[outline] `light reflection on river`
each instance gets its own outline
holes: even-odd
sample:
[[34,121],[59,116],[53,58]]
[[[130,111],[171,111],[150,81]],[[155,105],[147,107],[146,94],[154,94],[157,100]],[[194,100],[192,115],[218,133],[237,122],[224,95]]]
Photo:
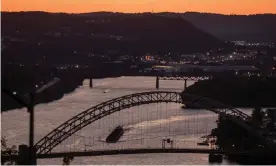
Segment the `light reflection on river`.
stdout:
[[[135,140],[128,142],[123,142],[118,145],[125,148],[147,146],[157,147],[161,147],[161,136],[169,136],[177,142],[177,146],[182,147],[194,147],[198,138],[215,127],[215,121],[217,116],[210,112],[203,110],[182,110],[180,104],[153,104],[132,108],[115,113],[95,123],[90,125],[76,134],[92,137],[96,135],[100,139],[104,139],[116,125],[123,125],[130,130],[122,137],[122,140]],[[93,80],[94,88],[90,90],[88,80],[85,80],[83,86],[77,88],[75,92],[65,95],[62,99],[46,104],[40,104],[35,107],[35,143],[46,134],[66,120],[90,107],[110,99],[129,94],[150,91],[155,91],[155,77],[120,77],[116,78],[97,79]],[[121,155],[88,157],[79,157],[75,158],[72,164],[164,164],[168,164],[172,165],[177,164],[208,164],[208,155],[204,154],[138,154],[136,155]],[[17,109],[2,113],[2,135],[7,137],[9,145],[28,144],[28,114],[26,109]],[[184,81],[164,81],[160,80],[160,90],[182,92],[184,85]],[[62,164],[62,159],[44,159],[38,161],[38,164]],[[109,149],[117,146],[102,145],[93,147],[99,149]],[[149,138],[144,140],[142,144],[134,139],[140,137]],[[57,147],[57,151],[69,146],[64,141],[63,146]],[[242,109],[245,113],[249,114],[251,109]],[[83,140],[74,140],[76,144],[81,144]],[[188,86],[194,83],[188,80]],[[141,129],[147,133],[141,135]],[[80,150],[83,150],[83,146],[79,145]],[[131,120],[130,115],[136,117]],[[102,128],[97,127],[100,123]],[[186,123],[189,121],[193,121],[193,123]],[[153,137],[160,134],[160,137]],[[225,160],[223,164],[228,164]],[[147,112],[147,116],[143,112]],[[109,93],[102,93],[105,91]]]

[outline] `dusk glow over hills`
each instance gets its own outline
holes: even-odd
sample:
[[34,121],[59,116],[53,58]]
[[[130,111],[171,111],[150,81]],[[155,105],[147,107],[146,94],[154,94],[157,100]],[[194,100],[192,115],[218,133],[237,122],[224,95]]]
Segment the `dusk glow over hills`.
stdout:
[[127,12],[125,13],[150,12],[166,12],[164,11],[173,12],[185,12],[189,11],[206,12],[212,13],[233,14],[246,14],[269,13],[276,13],[276,0],[2,0],[2,11],[38,11],[57,12],[76,13],[80,13],[102,11]]

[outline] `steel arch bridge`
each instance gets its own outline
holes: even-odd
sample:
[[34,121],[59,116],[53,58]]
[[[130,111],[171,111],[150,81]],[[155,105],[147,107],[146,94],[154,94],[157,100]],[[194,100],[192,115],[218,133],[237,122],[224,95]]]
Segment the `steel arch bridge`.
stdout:
[[251,119],[251,117],[244,113],[234,108],[227,107],[227,106],[211,99],[206,98],[183,93],[166,91],[154,91],[150,92],[137,93],[128,95],[116,98],[102,103],[86,110],[73,117],[56,128],[36,143],[37,154],[40,155],[47,154],[51,153],[52,149],[54,148],[66,139],[71,136],[78,131],[82,129],[88,125],[106,116],[118,111],[128,108],[141,105],[155,103],[167,103],[171,102],[175,103],[192,104],[196,107],[206,109],[222,116],[226,116],[259,138],[268,146],[267,142],[263,136],[258,132],[256,130],[252,125],[247,123],[247,120]]

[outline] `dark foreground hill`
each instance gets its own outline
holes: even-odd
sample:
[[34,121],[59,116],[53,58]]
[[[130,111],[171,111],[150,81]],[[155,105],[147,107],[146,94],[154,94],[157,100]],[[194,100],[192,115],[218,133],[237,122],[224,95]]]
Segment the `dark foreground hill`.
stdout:
[[260,107],[276,107],[276,78],[269,78],[265,79],[255,78],[247,79],[249,78],[240,78],[236,77],[234,78],[230,78],[218,78],[211,80],[202,81],[198,82],[184,90],[185,93],[193,94],[210,98],[221,102],[227,105],[235,107],[245,107],[249,108]]
[[[209,33],[222,40],[240,40],[255,41],[259,41],[276,42],[276,14],[267,14],[245,15],[228,15],[208,13],[191,12],[181,13],[176,13],[165,12],[161,13],[156,13],[153,15],[164,16],[171,18],[176,17],[181,17],[193,24],[196,27],[204,31]],[[122,13],[100,12],[95,13],[90,13],[82,14],[82,16],[94,17],[105,16],[118,15],[116,16],[125,15]]]
[[[62,61],[67,60],[73,57],[84,57],[83,61],[87,61],[88,54],[99,53],[106,55],[117,53],[119,54],[142,55],[148,52],[155,53],[181,52],[185,53],[196,52],[203,52],[213,48],[221,47],[224,43],[213,36],[196,28],[192,24],[180,17],[166,17],[150,14],[103,14],[96,13],[96,16],[77,14],[71,14],[35,12],[29,12],[7,13],[3,12],[1,17],[2,23],[2,35],[4,39],[3,43],[7,48],[1,53],[4,60],[14,61],[18,59],[23,60],[27,57],[33,58],[33,61],[45,56],[48,61]],[[16,38],[17,42],[11,42],[10,38]]]
[[214,14],[204,13],[188,12],[180,15],[184,16],[183,17],[197,27],[223,40],[238,40],[257,41],[261,41],[276,42],[276,14],[269,14],[247,15],[249,16],[243,15],[228,15]]

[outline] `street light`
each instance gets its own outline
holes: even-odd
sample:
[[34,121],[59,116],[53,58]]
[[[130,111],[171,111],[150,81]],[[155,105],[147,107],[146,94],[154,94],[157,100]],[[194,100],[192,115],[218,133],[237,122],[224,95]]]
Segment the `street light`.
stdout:
[[38,94],[49,88],[54,85],[61,80],[58,78],[54,78],[53,80],[44,85],[40,88],[37,90],[36,89],[36,94]]
[[53,80],[44,85],[40,88],[35,91],[36,92],[32,92],[29,94],[30,99],[29,103],[24,100],[23,97],[21,97],[18,95],[12,93],[8,90],[2,87],[2,91],[5,93],[20,104],[25,107],[27,107],[27,111],[30,113],[29,130],[29,153],[30,161],[29,159],[30,165],[36,165],[36,161],[34,156],[33,155],[34,149],[33,151],[34,141],[34,114],[35,96],[37,94],[39,94],[47,89],[51,87],[60,81],[60,79],[58,78],[54,78]]
[[28,112],[30,113],[29,130],[29,147],[30,153],[29,151],[31,165],[36,165],[35,159],[33,155],[34,149],[33,150],[34,142],[34,114],[35,96],[37,94],[39,94],[44,91],[51,87],[60,81],[60,79],[58,78],[54,78],[53,80],[44,85],[40,88],[35,91],[35,93],[31,92],[30,95],[30,102],[28,108]]

